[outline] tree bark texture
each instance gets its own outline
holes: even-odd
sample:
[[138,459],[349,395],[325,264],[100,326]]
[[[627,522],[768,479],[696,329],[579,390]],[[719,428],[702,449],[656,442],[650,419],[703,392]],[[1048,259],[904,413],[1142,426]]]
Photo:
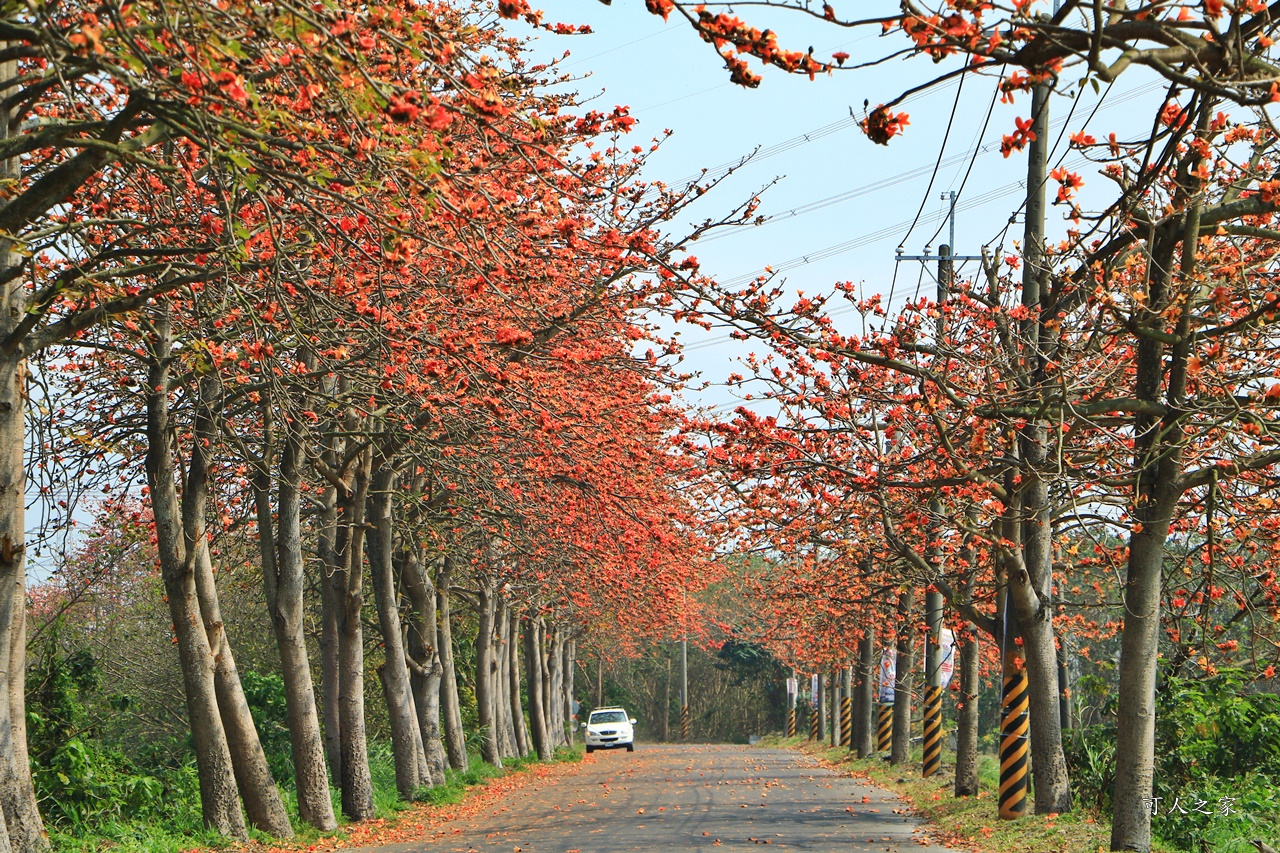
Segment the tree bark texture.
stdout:
[[292,826],[266,759],[242,686],[222,616],[209,547],[207,526],[210,464],[209,449],[215,447],[218,439],[214,409],[222,392],[216,378],[207,377],[201,381],[186,481],[181,497],[181,507],[185,549],[194,557],[195,584],[203,622],[213,657],[215,692],[231,756],[236,781],[250,825],[277,838],[293,837]]
[[324,832],[337,827],[329,790],[329,780],[305,635],[304,614],[305,577],[301,532],[301,438],[293,424],[287,425],[285,444],[281,454],[278,491],[278,520],[273,523],[270,495],[270,457],[265,453],[254,479],[262,572],[267,606],[281,661],[299,817],[303,822]]
[[[205,825],[218,833],[239,839],[248,839],[229,749],[216,695],[213,654],[202,621],[195,575],[195,555],[185,546],[181,512],[174,477],[174,460],[170,443],[169,368],[168,317],[162,314],[156,324],[160,334],[148,373],[146,469],[157,538],[159,560],[175,634],[200,785],[202,814]],[[6,806],[6,824],[11,820]]]
[[[20,350],[0,354],[0,471],[0,661],[5,665],[0,683],[0,848],[26,853],[43,850],[49,846],[32,783],[27,742],[25,707],[26,641],[26,487],[25,468],[27,389],[27,363]],[[3,273],[0,289],[0,336],[7,337],[27,318],[27,277],[19,273],[23,260],[14,241],[0,238],[0,269]],[[14,156],[0,161],[0,178],[16,187],[21,179],[21,158]],[[21,132],[11,112],[0,109],[0,138],[8,141]],[[18,62],[10,59],[0,63],[0,75],[9,82],[19,79]]]
[[890,765],[906,764],[910,759],[910,745],[912,694],[914,687],[914,639],[915,631],[913,593],[910,589],[899,592],[898,605],[898,625],[894,704],[893,709]]
[[454,569],[453,559],[447,556],[443,560],[437,584],[437,597],[439,620],[439,651],[442,669],[441,694],[440,698],[445,737],[445,746],[450,768],[464,772],[468,766],[465,735],[462,724],[452,633],[453,628],[451,588]]
[[513,758],[520,755],[515,733],[515,718],[512,712],[510,657],[509,647],[511,638],[510,607],[505,595],[500,594],[496,611],[494,639],[494,651],[495,683],[494,687],[495,717],[499,726],[502,754],[504,758]]
[[364,451],[355,461],[350,484],[339,490],[333,555],[335,563],[326,569],[329,594],[334,612],[337,649],[337,686],[338,728],[340,735],[340,786],[343,813],[353,821],[366,820],[374,816],[372,784],[368,761],[364,706],[364,652],[361,613],[363,605],[363,561],[367,495],[369,490],[369,453]]
[[383,648],[385,653],[379,673],[382,684],[391,733],[398,794],[406,801],[413,800],[418,789],[431,783],[409,672],[396,592],[398,586],[394,574],[394,533],[392,519],[393,491],[397,478],[386,459],[378,458],[371,477],[369,499],[368,559]]
[[414,542],[407,542],[404,549],[400,577],[410,604],[410,616],[407,634],[407,654],[411,667],[411,682],[431,784],[438,785],[445,783],[448,763],[442,737],[441,712],[441,685],[443,670],[438,648],[437,601],[435,586],[429,575],[420,550]]
[[549,760],[553,753],[546,721],[542,664],[542,622],[540,617],[531,615],[527,620],[524,635],[526,678],[528,686],[528,698],[531,740],[540,760]]
[[[1148,851],[1151,845],[1150,814],[1146,801],[1152,794],[1154,772],[1155,698],[1159,651],[1162,572],[1170,525],[1184,487],[1181,481],[1187,437],[1181,418],[1185,406],[1190,360],[1193,354],[1189,300],[1177,300],[1172,281],[1174,245],[1158,245],[1152,249],[1152,267],[1165,272],[1149,277],[1147,307],[1141,317],[1144,326],[1161,329],[1165,310],[1177,304],[1176,343],[1166,355],[1164,344],[1153,337],[1138,336],[1133,395],[1139,400],[1157,401],[1164,385],[1165,416],[1139,416],[1135,422],[1134,467],[1139,474],[1132,513],[1138,523],[1130,537],[1125,589],[1117,716],[1116,777],[1111,842],[1111,850]],[[1180,244],[1181,260],[1177,273],[1184,290],[1196,287],[1197,247],[1203,201],[1193,167],[1187,169],[1188,181],[1195,184],[1181,189],[1187,199],[1187,214]],[[1197,120],[1198,133],[1203,137],[1207,129],[1213,102],[1202,103]]]
[[856,672],[857,681],[853,706],[855,720],[853,745],[860,759],[874,755],[875,705],[874,677],[876,670],[874,655],[875,635],[868,625],[858,643],[858,662]]
[[958,656],[959,660],[960,694],[956,712],[957,732],[955,790],[955,796],[976,796],[979,789],[977,762],[979,726],[979,640],[975,628],[967,625],[959,640]]
[[478,597],[478,626],[475,646],[476,659],[475,691],[479,726],[481,731],[481,758],[494,767],[502,767],[500,736],[495,715],[495,669],[493,635],[496,612],[496,594],[491,584],[482,581]]
[[530,753],[529,735],[526,726],[521,693],[521,681],[519,627],[518,613],[512,608],[508,608],[505,628],[506,646],[508,657],[506,668],[508,679],[507,697],[514,729],[516,752],[518,756],[524,756]]

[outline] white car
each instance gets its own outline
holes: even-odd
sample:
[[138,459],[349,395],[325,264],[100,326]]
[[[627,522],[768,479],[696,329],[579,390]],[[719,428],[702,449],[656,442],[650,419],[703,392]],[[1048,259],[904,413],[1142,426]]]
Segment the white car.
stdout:
[[598,749],[624,748],[629,752],[634,752],[634,729],[635,719],[629,717],[625,709],[614,707],[593,710],[587,721],[582,724],[585,734],[586,752],[590,753]]

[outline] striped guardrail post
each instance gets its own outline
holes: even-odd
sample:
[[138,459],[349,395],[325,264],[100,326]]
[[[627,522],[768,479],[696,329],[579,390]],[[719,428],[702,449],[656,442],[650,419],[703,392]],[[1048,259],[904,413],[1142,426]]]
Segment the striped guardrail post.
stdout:
[[850,748],[852,744],[852,705],[850,696],[844,694],[841,699],[841,747]]
[[689,736],[690,718],[689,706],[686,704],[682,706],[680,714],[680,721],[681,735],[682,739],[687,740]]
[[819,716],[815,709],[810,706],[809,717],[809,739],[816,742],[819,738]]
[[1029,731],[1028,704],[1028,680],[1025,668],[1019,666],[1008,673],[1004,678],[1001,702],[1001,738],[1000,747],[999,818],[1005,820],[1018,819],[1024,815],[1027,808]]
[[940,686],[930,685],[926,688],[925,699],[925,710],[923,736],[922,774],[926,778],[935,774],[941,767],[942,703],[942,690]]
[[886,751],[890,749],[892,736],[893,704],[882,704],[878,706],[877,737],[876,747],[877,751]]
[[787,711],[786,729],[787,737],[794,737],[796,733],[796,712],[794,707],[789,707]]

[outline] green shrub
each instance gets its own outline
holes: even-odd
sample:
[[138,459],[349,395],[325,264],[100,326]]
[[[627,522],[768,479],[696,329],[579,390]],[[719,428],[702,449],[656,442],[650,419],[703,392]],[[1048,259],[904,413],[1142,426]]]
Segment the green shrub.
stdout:
[[1064,750],[1070,775],[1074,801],[1079,804],[1109,814],[1112,808],[1114,792],[1116,734],[1114,726],[1092,726],[1087,728],[1064,732]]
[[274,776],[279,783],[292,779],[292,751],[285,688],[282,677],[276,674],[261,674],[250,670],[241,673],[242,687],[263,748]]
[[1274,793],[1280,778],[1280,695],[1246,692],[1247,676],[1238,670],[1223,670],[1215,675],[1196,679],[1168,679],[1158,695],[1157,710],[1155,796],[1160,798],[1152,828],[1161,838],[1190,850],[1207,842],[1217,852],[1252,849],[1245,842],[1252,837],[1275,838],[1280,831],[1280,809]]

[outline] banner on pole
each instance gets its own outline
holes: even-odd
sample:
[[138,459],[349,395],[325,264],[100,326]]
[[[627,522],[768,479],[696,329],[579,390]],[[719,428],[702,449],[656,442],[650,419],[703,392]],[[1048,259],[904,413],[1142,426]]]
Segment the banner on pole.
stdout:
[[892,704],[895,699],[896,659],[896,648],[885,648],[882,653],[882,659],[879,666],[879,680],[878,702],[882,704]]
[[949,629],[944,628],[941,632],[940,641],[940,670],[941,688],[946,690],[954,673],[956,648],[954,633]]
[[811,689],[810,694],[810,701],[811,707],[816,708],[818,707],[818,696],[819,692],[818,683],[818,676],[816,673],[811,675],[810,685]]

